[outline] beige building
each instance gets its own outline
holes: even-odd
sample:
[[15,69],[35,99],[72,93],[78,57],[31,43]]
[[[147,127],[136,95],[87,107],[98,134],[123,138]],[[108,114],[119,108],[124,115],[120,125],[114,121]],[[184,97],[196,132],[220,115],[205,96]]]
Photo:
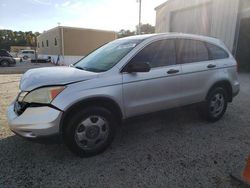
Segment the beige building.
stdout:
[[250,69],[250,51],[245,49],[250,49],[250,0],[169,0],[155,8],[156,12],[156,32],[179,32],[197,34],[215,37],[221,39],[237,58],[237,59],[244,67],[247,63]]
[[37,43],[37,50],[40,57],[50,56],[53,62],[67,65],[75,62],[95,49],[106,43],[116,39],[116,33],[112,31],[95,30],[91,29],[77,28],[60,26],[55,28],[54,28],[45,32],[38,36]]

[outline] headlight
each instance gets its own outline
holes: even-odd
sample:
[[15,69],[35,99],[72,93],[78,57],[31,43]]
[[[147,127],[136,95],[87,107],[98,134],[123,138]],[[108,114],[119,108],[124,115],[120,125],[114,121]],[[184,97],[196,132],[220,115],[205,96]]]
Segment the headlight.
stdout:
[[22,102],[24,98],[28,93],[29,92],[21,92],[18,96],[18,100],[17,98],[18,102]]
[[31,103],[40,103],[47,104],[52,102],[55,97],[65,89],[65,87],[63,86],[58,86],[56,87],[46,87],[38,89],[35,90],[28,93],[27,92],[23,92],[19,95],[18,100],[18,101],[22,102]]

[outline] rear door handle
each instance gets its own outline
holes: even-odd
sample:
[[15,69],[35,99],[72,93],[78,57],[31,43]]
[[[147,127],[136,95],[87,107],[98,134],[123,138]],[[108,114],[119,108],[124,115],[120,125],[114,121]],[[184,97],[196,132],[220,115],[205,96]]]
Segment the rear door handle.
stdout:
[[175,69],[171,69],[166,73],[171,74],[175,74],[179,72],[180,71]]
[[213,64],[210,64],[206,67],[209,68],[215,68],[217,66]]

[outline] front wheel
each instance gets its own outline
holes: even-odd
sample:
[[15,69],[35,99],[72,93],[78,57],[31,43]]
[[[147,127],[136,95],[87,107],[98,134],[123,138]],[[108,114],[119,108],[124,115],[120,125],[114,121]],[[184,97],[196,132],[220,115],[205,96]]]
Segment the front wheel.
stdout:
[[65,143],[72,152],[81,157],[87,157],[96,155],[102,152],[110,145],[114,138],[116,126],[116,122],[111,113],[111,112],[101,107],[89,107],[78,112],[73,116],[69,123],[64,130],[63,135]]
[[227,94],[224,88],[218,87],[216,88],[213,89],[213,90],[209,92],[204,109],[203,114],[204,112],[205,118],[209,121],[213,122],[217,121],[222,118],[227,108]]

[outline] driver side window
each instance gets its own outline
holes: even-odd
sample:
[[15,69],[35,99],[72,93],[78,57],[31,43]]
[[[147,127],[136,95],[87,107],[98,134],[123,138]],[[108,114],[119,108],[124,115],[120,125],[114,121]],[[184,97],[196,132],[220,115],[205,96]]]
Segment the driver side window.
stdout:
[[164,39],[166,40],[162,40],[154,42],[150,44],[143,49],[134,57],[133,58],[130,63],[137,62],[144,62],[149,64],[151,68],[164,67],[164,66],[175,65],[176,63],[175,44],[175,40],[173,39]]

